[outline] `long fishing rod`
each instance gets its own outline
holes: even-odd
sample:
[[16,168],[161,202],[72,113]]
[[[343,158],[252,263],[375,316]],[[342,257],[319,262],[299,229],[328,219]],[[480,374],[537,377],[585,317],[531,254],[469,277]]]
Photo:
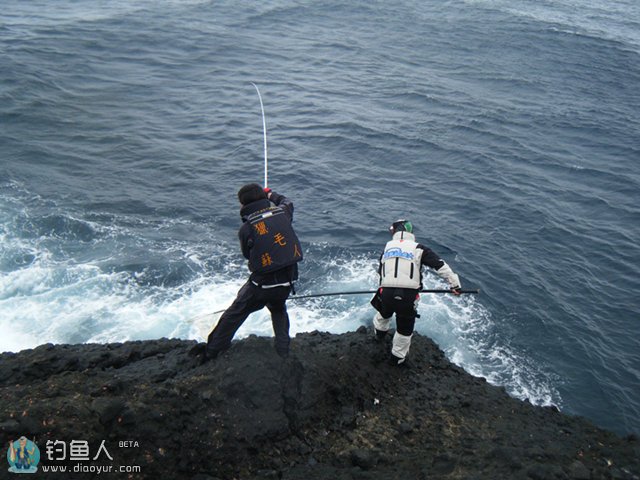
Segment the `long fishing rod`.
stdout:
[[258,94],[261,108],[262,116],[263,127],[264,149],[264,187],[267,188],[268,186],[268,166],[267,143],[267,138],[266,121],[263,103],[262,97],[258,88],[255,83],[251,82],[255,88]]
[[[333,292],[304,295],[296,296],[291,296],[287,299],[292,300],[310,298],[329,296],[347,295],[358,294],[373,294],[377,293],[377,290],[368,290],[364,291]],[[418,292],[423,293],[454,294],[453,290],[447,289],[423,289]],[[478,289],[473,289],[471,290],[459,290],[455,293],[464,294],[477,294],[481,291]]]
[[[364,290],[360,291],[331,292],[303,295],[298,295],[290,296],[287,300],[293,300],[331,296],[363,294],[373,294],[377,293],[377,290]],[[423,289],[418,291],[421,293],[444,294],[455,294],[451,289]],[[480,289],[467,289],[465,290],[458,290],[457,293],[462,294],[480,294]],[[213,312],[213,316],[226,310],[224,309]]]

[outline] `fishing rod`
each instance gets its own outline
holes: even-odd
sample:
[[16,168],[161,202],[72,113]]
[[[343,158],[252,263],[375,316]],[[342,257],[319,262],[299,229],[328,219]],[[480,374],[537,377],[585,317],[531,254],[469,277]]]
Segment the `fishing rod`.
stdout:
[[[365,290],[361,291],[335,292],[330,292],[314,294],[295,296],[290,296],[287,300],[292,300],[310,298],[320,297],[327,296],[350,295],[355,294],[373,294],[377,293],[377,290]],[[423,289],[418,291],[421,293],[434,293],[443,294],[447,293],[454,294],[454,291],[447,289]],[[471,290],[457,290],[457,293],[462,294],[477,294],[481,291],[478,289],[473,289]]]
[[261,108],[262,116],[263,127],[264,149],[264,187],[267,188],[268,186],[268,166],[267,143],[267,138],[266,121],[263,103],[262,97],[258,88],[255,83],[251,82],[255,88],[258,94]]
[[[331,296],[363,294],[373,294],[377,293],[377,290],[364,290],[360,291],[331,292],[303,295],[298,295],[290,296],[287,300],[293,300]],[[455,294],[451,289],[423,289],[418,291],[421,293],[442,294]],[[458,290],[457,293],[462,294],[480,294],[480,289],[466,289],[464,290]],[[226,309],[216,311],[212,313],[215,315],[224,312]]]

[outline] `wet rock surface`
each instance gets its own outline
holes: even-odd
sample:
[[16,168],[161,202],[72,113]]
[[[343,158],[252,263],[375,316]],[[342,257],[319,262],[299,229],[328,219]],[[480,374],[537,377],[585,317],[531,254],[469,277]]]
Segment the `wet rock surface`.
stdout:
[[[41,465],[75,466],[78,461],[46,459],[47,441],[88,441],[92,458],[103,441],[112,459],[104,456],[82,462],[87,473],[66,474],[65,478],[97,478],[87,470],[91,465],[138,466],[140,471],[101,473],[101,478],[264,479],[640,479],[640,443],[637,436],[621,437],[598,428],[584,419],[566,415],[553,408],[536,407],[508,396],[502,388],[496,387],[450,363],[432,340],[415,334],[408,366],[395,367],[386,364],[389,345],[375,343],[371,334],[364,330],[339,335],[317,332],[301,334],[293,338],[291,356],[284,360],[275,354],[271,339],[252,336],[236,343],[216,360],[200,365],[192,341],[166,339],[101,345],[44,345],[35,349],[0,355],[0,431],[5,443],[22,435],[35,440],[41,451]],[[43,478],[62,478],[59,474],[41,472]]]

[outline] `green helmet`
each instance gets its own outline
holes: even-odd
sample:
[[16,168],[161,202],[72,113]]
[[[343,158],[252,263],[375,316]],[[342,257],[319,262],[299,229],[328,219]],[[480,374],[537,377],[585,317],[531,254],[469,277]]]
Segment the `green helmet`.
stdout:
[[413,233],[413,228],[412,223],[407,220],[403,219],[399,219],[392,224],[389,229],[391,234],[392,235],[399,231],[405,231],[409,233]]

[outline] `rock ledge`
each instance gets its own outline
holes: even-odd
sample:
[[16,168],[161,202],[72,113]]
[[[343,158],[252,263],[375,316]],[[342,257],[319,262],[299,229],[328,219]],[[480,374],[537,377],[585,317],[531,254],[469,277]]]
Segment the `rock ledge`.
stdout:
[[[267,478],[282,479],[640,479],[640,443],[636,435],[622,438],[591,425],[587,420],[562,414],[557,409],[536,407],[508,396],[505,391],[469,374],[448,361],[441,350],[428,338],[415,334],[408,368],[385,365],[387,345],[379,345],[364,328],[340,335],[317,332],[300,334],[292,341],[292,356],[284,361],[275,354],[271,339],[252,336],[234,343],[231,349],[216,360],[200,366],[192,351],[196,342],[171,339],[99,345],[43,345],[35,349],[0,355],[0,431],[6,443],[23,435],[39,444],[42,465],[75,466],[78,462],[48,460],[45,454],[47,441],[87,441],[93,457],[103,439],[111,456],[83,462],[85,471],[93,465],[140,466],[140,471],[102,473],[100,478],[253,479]],[[91,474],[76,473],[65,478],[90,478]]]

